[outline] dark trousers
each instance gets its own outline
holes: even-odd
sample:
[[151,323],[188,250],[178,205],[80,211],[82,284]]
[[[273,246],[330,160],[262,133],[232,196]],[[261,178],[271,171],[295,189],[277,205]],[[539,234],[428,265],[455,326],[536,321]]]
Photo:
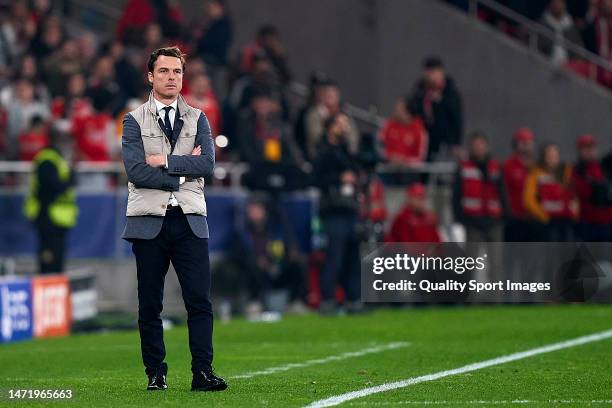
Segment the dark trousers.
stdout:
[[573,239],[572,222],[565,219],[552,219],[546,224],[538,223],[537,226],[535,236],[538,237],[537,241],[544,242],[571,242]]
[[250,300],[262,300],[266,292],[275,289],[287,289],[289,292],[289,299],[292,301],[299,301],[304,300],[306,296],[305,271],[303,266],[300,262],[294,261],[284,261],[278,266],[280,270],[277,276],[272,276],[270,271],[261,268],[254,264],[248,265],[246,270],[248,291]]
[[504,241],[509,242],[532,242],[537,240],[538,227],[534,221],[515,218],[511,218],[506,222],[504,232]]
[[179,280],[188,317],[189,345],[192,357],[192,372],[210,371],[213,357],[212,341],[213,321],[212,305],[210,299],[211,280],[208,247],[208,239],[195,237],[185,216],[179,208],[167,211],[160,234],[152,240],[133,239],[132,249],[136,257],[137,269],[139,309],[138,316],[142,356],[147,374],[163,366],[166,353],[163,338],[162,320],[160,316],[163,306],[163,293],[165,276],[171,261],[175,269]]
[[36,224],[38,239],[38,256],[39,274],[64,273],[65,252],[65,247],[66,229],[55,226],[48,220],[39,220]]
[[576,225],[575,228],[576,239],[580,241],[587,242],[612,242],[612,224],[601,224],[587,223],[583,222]]
[[356,232],[357,214],[331,214],[322,216],[323,225],[328,240],[325,263],[321,272],[321,288],[323,301],[334,301],[336,285],[340,284],[344,290],[348,301],[358,301],[360,297],[360,269],[359,238]]

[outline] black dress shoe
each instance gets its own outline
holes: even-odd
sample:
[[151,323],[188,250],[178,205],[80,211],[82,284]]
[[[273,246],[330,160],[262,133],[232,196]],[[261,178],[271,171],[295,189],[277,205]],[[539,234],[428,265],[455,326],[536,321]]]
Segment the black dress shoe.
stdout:
[[215,375],[212,371],[208,372],[202,371],[193,374],[192,385],[191,391],[221,391],[226,390],[228,386],[224,379]]
[[168,388],[166,381],[167,370],[167,366],[164,365],[149,374],[148,375],[148,383],[147,390],[153,391],[154,390],[164,390]]

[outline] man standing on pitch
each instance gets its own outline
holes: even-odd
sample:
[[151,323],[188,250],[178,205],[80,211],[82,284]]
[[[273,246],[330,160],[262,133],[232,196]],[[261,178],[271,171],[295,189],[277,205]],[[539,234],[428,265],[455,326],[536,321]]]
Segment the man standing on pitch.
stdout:
[[192,391],[219,391],[227,388],[225,381],[213,373],[212,366],[213,353],[212,344],[213,317],[210,296],[210,269],[208,251],[208,231],[204,193],[204,177],[211,175],[214,167],[214,151],[210,127],[205,115],[199,110],[187,105],[180,93],[185,65],[185,55],[176,47],[156,49],[151,55],[148,64],[148,79],[153,88],[148,101],[127,115],[124,120],[122,143],[123,158],[128,180],[127,224],[122,237],[130,242],[136,258],[139,308],[138,317],[143,362],[149,380],[147,390],[167,389],[166,379],[167,371],[161,314],[163,303],[163,291],[165,276],[171,261],[176,270],[188,315],[189,346],[192,356]]

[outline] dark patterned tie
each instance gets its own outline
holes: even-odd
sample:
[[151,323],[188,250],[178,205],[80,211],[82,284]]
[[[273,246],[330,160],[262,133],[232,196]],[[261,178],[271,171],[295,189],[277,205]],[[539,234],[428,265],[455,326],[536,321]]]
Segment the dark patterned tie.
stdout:
[[167,106],[162,109],[165,111],[164,124],[165,129],[164,129],[166,134],[171,140],[172,130],[172,126],[170,120],[170,115],[169,117],[170,111],[174,108],[170,106]]

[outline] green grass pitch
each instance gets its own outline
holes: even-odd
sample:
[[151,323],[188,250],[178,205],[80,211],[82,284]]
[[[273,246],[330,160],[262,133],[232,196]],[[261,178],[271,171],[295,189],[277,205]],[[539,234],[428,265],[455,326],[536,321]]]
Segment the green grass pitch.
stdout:
[[[438,307],[380,310],[361,316],[322,317],[315,315],[287,317],[279,323],[251,323],[241,320],[215,326],[215,369],[229,381],[229,390],[219,393],[194,393],[189,391],[191,377],[186,328],[180,327],[165,332],[169,389],[165,392],[145,392],[146,381],[140,358],[138,333],[134,332],[82,335],[0,345],[0,404],[19,407],[49,405],[57,406],[112,407],[256,407],[260,406],[300,407],[321,399],[381,384],[429,374],[585,335],[612,329],[612,305],[545,305],[541,306]],[[612,406],[612,338],[603,340],[373,395],[346,402],[341,406],[550,406]],[[7,389],[73,389],[73,401],[8,401]],[[329,357],[398,342],[409,343],[401,347],[336,359]],[[294,363],[298,364],[318,360],[278,372],[243,378],[233,377]]]

